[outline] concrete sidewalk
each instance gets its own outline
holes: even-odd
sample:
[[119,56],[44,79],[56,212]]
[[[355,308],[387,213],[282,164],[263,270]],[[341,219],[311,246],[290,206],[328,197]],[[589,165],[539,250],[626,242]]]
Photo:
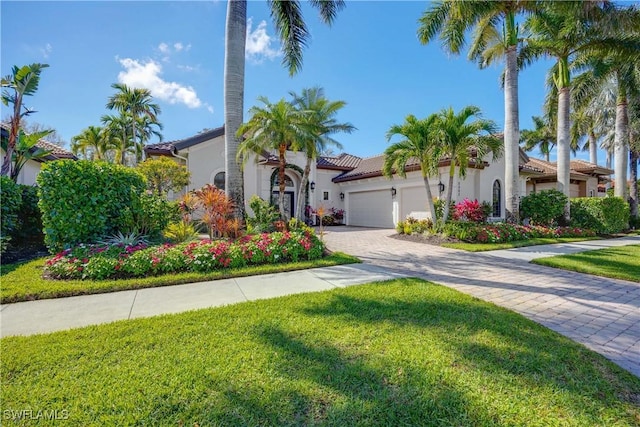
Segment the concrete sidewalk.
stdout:
[[50,332],[128,319],[180,312],[293,294],[326,290],[401,277],[398,273],[390,272],[381,267],[365,264],[352,264],[338,266],[256,276],[227,279],[189,284],[53,299],[40,300],[0,305],[0,336],[26,335]]

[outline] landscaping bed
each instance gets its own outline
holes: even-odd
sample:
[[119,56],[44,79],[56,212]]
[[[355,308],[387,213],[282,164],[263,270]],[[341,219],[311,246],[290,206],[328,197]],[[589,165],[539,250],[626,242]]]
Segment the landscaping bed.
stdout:
[[[639,379],[590,350],[517,314],[450,289],[417,279],[403,279],[324,292],[284,297],[186,313],[119,322],[45,335],[3,338],[3,411],[57,411],[72,425],[334,425],[492,425],[635,426],[640,418],[638,402]],[[33,420],[23,419],[17,425],[32,425]],[[41,419],[43,426],[58,423]]]

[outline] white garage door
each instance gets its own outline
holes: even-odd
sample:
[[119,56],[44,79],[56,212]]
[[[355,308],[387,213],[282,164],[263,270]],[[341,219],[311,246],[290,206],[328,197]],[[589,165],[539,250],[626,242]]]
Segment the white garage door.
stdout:
[[400,195],[400,219],[403,220],[412,212],[427,212],[427,194],[424,185],[419,187],[403,188]]
[[393,228],[393,203],[390,190],[384,190],[350,193],[349,198],[349,225],[360,226],[386,228]]

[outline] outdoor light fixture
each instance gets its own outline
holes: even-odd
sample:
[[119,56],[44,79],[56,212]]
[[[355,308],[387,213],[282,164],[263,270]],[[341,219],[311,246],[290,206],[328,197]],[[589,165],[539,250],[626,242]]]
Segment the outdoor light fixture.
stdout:
[[312,181],[310,184],[310,187],[311,191],[315,190],[315,182]]
[[396,194],[397,192],[395,187],[392,187],[391,189],[391,193],[392,197],[396,196]]
[[438,183],[438,187],[440,194],[444,192],[445,188],[445,186],[441,181]]
[[341,200],[344,200],[345,196],[345,195],[342,191],[339,195]]

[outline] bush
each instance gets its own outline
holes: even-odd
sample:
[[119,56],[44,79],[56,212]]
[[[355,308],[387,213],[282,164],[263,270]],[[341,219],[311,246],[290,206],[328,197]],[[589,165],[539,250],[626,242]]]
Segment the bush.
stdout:
[[69,279],[99,279],[137,277],[186,271],[205,272],[226,268],[236,268],[254,265],[316,259],[322,257],[324,250],[323,244],[314,233],[298,231],[290,232],[286,231],[245,236],[233,242],[225,240],[213,241],[207,240],[173,245],[167,244],[159,246],[148,247],[143,243],[134,246],[116,245],[79,245],[61,252],[46,261],[45,266],[47,274],[52,278]]
[[19,228],[14,234],[17,239],[23,239],[28,240],[36,238],[40,240],[43,239],[42,215],[38,207],[38,191],[37,187],[23,185],[22,187],[22,201],[18,215],[19,221]]
[[163,236],[167,239],[173,243],[180,243],[192,241],[198,239],[198,234],[193,225],[183,220],[181,221],[172,223],[167,226],[163,232]]
[[45,163],[37,177],[39,202],[45,236],[45,243],[51,252],[80,243],[94,242],[102,237],[115,234],[119,231],[128,232],[135,228],[135,213],[142,209],[140,197],[145,188],[145,181],[143,176],[134,170],[118,165],[101,162],[61,160]]
[[475,241],[477,237],[478,232],[481,228],[476,225],[478,224],[474,222],[462,221],[450,221],[445,224],[443,228],[443,234],[450,236],[463,241]]
[[460,221],[467,221],[479,223],[486,222],[488,215],[485,213],[486,209],[484,204],[480,204],[477,199],[473,201],[465,198],[463,201],[455,205],[452,216],[453,220]]
[[180,221],[180,214],[178,202],[169,201],[165,197],[149,194],[141,194],[139,201],[139,209],[134,212],[134,224],[132,229],[153,239],[160,237],[163,230],[171,223]]
[[587,228],[591,229],[600,234],[617,233],[626,229],[629,227],[629,206],[621,197],[607,197],[599,198],[591,197],[589,198],[577,198],[571,200],[571,224],[576,227]]
[[253,195],[249,201],[249,205],[255,216],[247,216],[247,222],[252,232],[258,233],[265,232],[269,232],[275,230],[273,223],[281,218],[276,208],[256,195]]
[[433,231],[433,222],[429,219],[418,220],[418,219],[411,217],[407,217],[405,221],[399,221],[397,225],[396,224],[396,229],[399,234],[405,234],[409,235],[414,234],[421,234]]
[[1,176],[0,179],[0,197],[1,201],[0,206],[0,237],[4,243],[9,239],[12,234],[18,230],[19,224],[18,217],[22,202],[22,191],[21,186],[13,182],[9,177]]
[[537,225],[552,226],[557,224],[564,214],[564,208],[567,202],[567,197],[561,192],[554,189],[550,189],[528,195],[522,198],[520,204],[520,214],[522,218],[529,218],[532,225]]

